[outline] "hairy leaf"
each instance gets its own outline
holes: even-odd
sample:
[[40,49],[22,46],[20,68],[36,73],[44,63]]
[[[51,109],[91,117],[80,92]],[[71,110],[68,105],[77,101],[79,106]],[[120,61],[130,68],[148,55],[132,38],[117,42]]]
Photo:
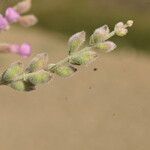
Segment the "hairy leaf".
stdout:
[[14,62],[16,63],[11,64],[3,74],[2,77],[2,81],[7,83],[11,82],[14,78],[22,74],[24,70],[22,64],[23,63],[18,62]]
[[34,58],[33,59],[29,65],[26,70],[26,72],[30,72],[28,73],[33,72],[34,72],[45,68],[48,62],[48,54],[46,53],[41,53],[43,54],[39,54]]

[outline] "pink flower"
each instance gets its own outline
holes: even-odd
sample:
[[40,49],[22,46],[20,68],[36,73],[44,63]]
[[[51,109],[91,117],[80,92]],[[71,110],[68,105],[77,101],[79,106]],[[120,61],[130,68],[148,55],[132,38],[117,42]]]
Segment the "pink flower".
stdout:
[[0,14],[0,30],[7,30],[9,28],[9,24],[7,20]]
[[32,50],[31,45],[27,43],[23,43],[22,45],[14,44],[10,45],[10,49],[9,47],[11,53],[15,53],[18,54],[23,57],[29,57],[31,54]]
[[11,44],[9,47],[10,52],[13,53],[18,53],[19,49],[20,46],[17,44]]
[[18,54],[19,54],[24,57],[29,57],[31,54],[32,50],[31,45],[27,43],[22,43],[24,44],[20,45],[18,52]]
[[13,8],[9,7],[9,9],[8,7],[5,13],[5,16],[8,22],[10,23],[14,23],[18,21],[20,17],[20,14]]

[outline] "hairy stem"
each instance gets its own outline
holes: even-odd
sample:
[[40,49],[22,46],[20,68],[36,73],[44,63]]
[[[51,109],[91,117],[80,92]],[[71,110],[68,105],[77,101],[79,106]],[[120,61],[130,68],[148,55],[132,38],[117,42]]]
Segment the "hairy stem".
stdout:
[[108,34],[108,35],[105,39],[105,41],[109,39],[115,35],[115,31],[113,31]]

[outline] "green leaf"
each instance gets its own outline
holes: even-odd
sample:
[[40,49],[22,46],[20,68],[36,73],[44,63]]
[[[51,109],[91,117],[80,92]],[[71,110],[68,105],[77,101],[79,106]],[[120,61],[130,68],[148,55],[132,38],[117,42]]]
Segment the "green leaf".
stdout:
[[33,59],[27,68],[26,71],[27,72],[31,73],[32,72],[36,72],[37,71],[45,68],[48,62],[48,54],[46,53],[41,53],[43,54],[39,54],[34,58]]
[[2,77],[2,81],[7,84],[8,83],[12,81],[13,79],[22,74],[23,74],[23,70],[24,71],[22,63],[18,62],[14,62],[16,63],[11,64],[3,74]]
[[31,82],[32,84],[36,86],[37,85],[47,83],[52,77],[50,73],[46,71],[42,70],[38,71],[29,75],[27,78],[27,80]]

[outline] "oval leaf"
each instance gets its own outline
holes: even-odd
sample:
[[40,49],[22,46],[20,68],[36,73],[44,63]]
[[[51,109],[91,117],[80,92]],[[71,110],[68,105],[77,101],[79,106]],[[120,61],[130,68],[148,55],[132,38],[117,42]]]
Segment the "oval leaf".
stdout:
[[28,73],[33,72],[34,72],[45,68],[48,62],[48,54],[46,53],[41,53],[43,54],[39,54],[34,58],[33,59],[29,65],[26,70],[26,72],[30,72]]

